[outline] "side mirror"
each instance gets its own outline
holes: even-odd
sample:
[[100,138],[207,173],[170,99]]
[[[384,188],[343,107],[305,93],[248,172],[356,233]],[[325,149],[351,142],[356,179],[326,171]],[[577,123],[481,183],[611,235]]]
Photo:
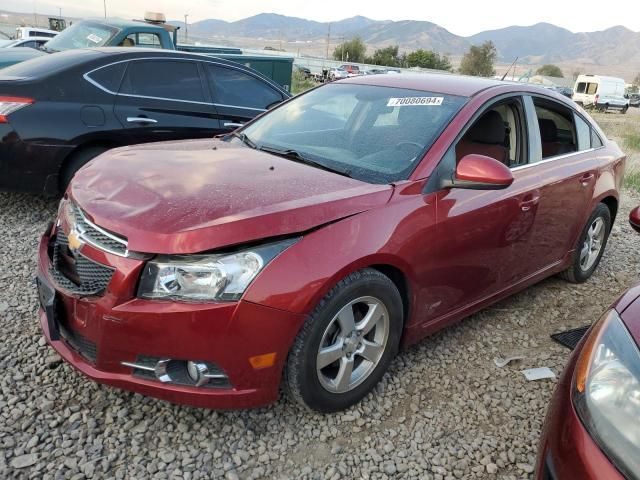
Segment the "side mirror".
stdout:
[[640,233],[640,206],[634,209],[630,212],[629,219],[630,224],[635,231],[639,233]]
[[504,189],[510,186],[514,180],[513,176],[509,168],[494,158],[476,154],[470,154],[463,157],[458,163],[453,180],[445,181],[444,188],[459,188],[481,190],[495,190]]

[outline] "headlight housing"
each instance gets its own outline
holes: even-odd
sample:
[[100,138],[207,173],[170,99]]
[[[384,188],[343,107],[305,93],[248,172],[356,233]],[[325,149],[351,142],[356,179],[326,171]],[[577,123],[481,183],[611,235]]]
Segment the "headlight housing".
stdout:
[[279,254],[299,239],[295,238],[228,253],[201,255],[191,255],[159,256],[145,264],[138,291],[138,297],[148,299],[161,299],[200,302],[235,301],[239,299],[252,281],[265,266]]
[[585,427],[602,450],[625,476],[630,479],[640,479],[640,430],[638,422],[640,418],[640,352],[633,338],[615,310],[609,310],[592,330],[583,347],[576,365],[573,400],[576,409]]

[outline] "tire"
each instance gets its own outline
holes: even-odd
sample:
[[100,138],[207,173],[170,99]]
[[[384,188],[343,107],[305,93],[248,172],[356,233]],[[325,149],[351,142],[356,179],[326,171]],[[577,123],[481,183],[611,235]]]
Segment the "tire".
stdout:
[[[582,283],[589,279],[597,267],[604,252],[611,228],[611,213],[608,207],[601,202],[595,209],[589,218],[578,240],[573,256],[571,266],[560,274],[562,278],[571,283]],[[602,236],[599,241],[599,250],[594,254],[588,243],[592,237],[594,225],[600,221],[603,229]],[[586,262],[584,252],[589,246],[590,258]],[[591,242],[591,246],[595,245]]]
[[628,106],[624,106],[621,111],[622,114],[626,114],[628,110]]
[[[339,282],[319,303],[308,318],[298,334],[289,353],[285,370],[285,388],[292,399],[309,409],[325,413],[343,410],[356,403],[368,394],[381,379],[398,350],[403,327],[403,304],[399,291],[390,279],[376,270],[365,269],[351,274]],[[365,320],[368,312],[372,319],[378,318],[367,333]],[[350,332],[344,332],[343,325],[349,325]],[[350,363],[353,369],[347,378],[348,367]],[[320,351],[321,347],[326,353],[323,361]],[[369,360],[362,355],[366,350]],[[330,362],[321,367],[323,362]]]
[[90,147],[84,148],[72,154],[72,155],[66,162],[59,176],[59,193],[64,194],[70,182],[77,171],[89,161],[108,150],[106,147],[99,147]]

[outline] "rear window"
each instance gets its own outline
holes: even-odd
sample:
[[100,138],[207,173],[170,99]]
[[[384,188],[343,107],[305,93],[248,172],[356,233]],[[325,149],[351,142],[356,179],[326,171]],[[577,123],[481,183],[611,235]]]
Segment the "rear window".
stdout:
[[100,55],[100,53],[92,50],[84,49],[80,50],[71,50],[53,55],[42,54],[42,55],[14,65],[4,68],[0,70],[0,76],[7,76],[25,78],[37,78],[50,76],[59,72],[73,67]]

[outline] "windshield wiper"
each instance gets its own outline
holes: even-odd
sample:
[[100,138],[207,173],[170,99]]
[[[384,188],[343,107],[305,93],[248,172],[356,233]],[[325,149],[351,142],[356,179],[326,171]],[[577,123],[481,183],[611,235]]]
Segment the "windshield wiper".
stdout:
[[282,150],[266,146],[261,146],[259,150],[286,158],[291,160],[318,168],[327,171],[351,178],[350,171],[344,171],[330,167],[324,164],[309,158],[292,149]]
[[233,137],[239,138],[244,144],[253,149],[257,149],[257,146],[245,133],[241,132],[237,132],[235,131],[230,134]]

